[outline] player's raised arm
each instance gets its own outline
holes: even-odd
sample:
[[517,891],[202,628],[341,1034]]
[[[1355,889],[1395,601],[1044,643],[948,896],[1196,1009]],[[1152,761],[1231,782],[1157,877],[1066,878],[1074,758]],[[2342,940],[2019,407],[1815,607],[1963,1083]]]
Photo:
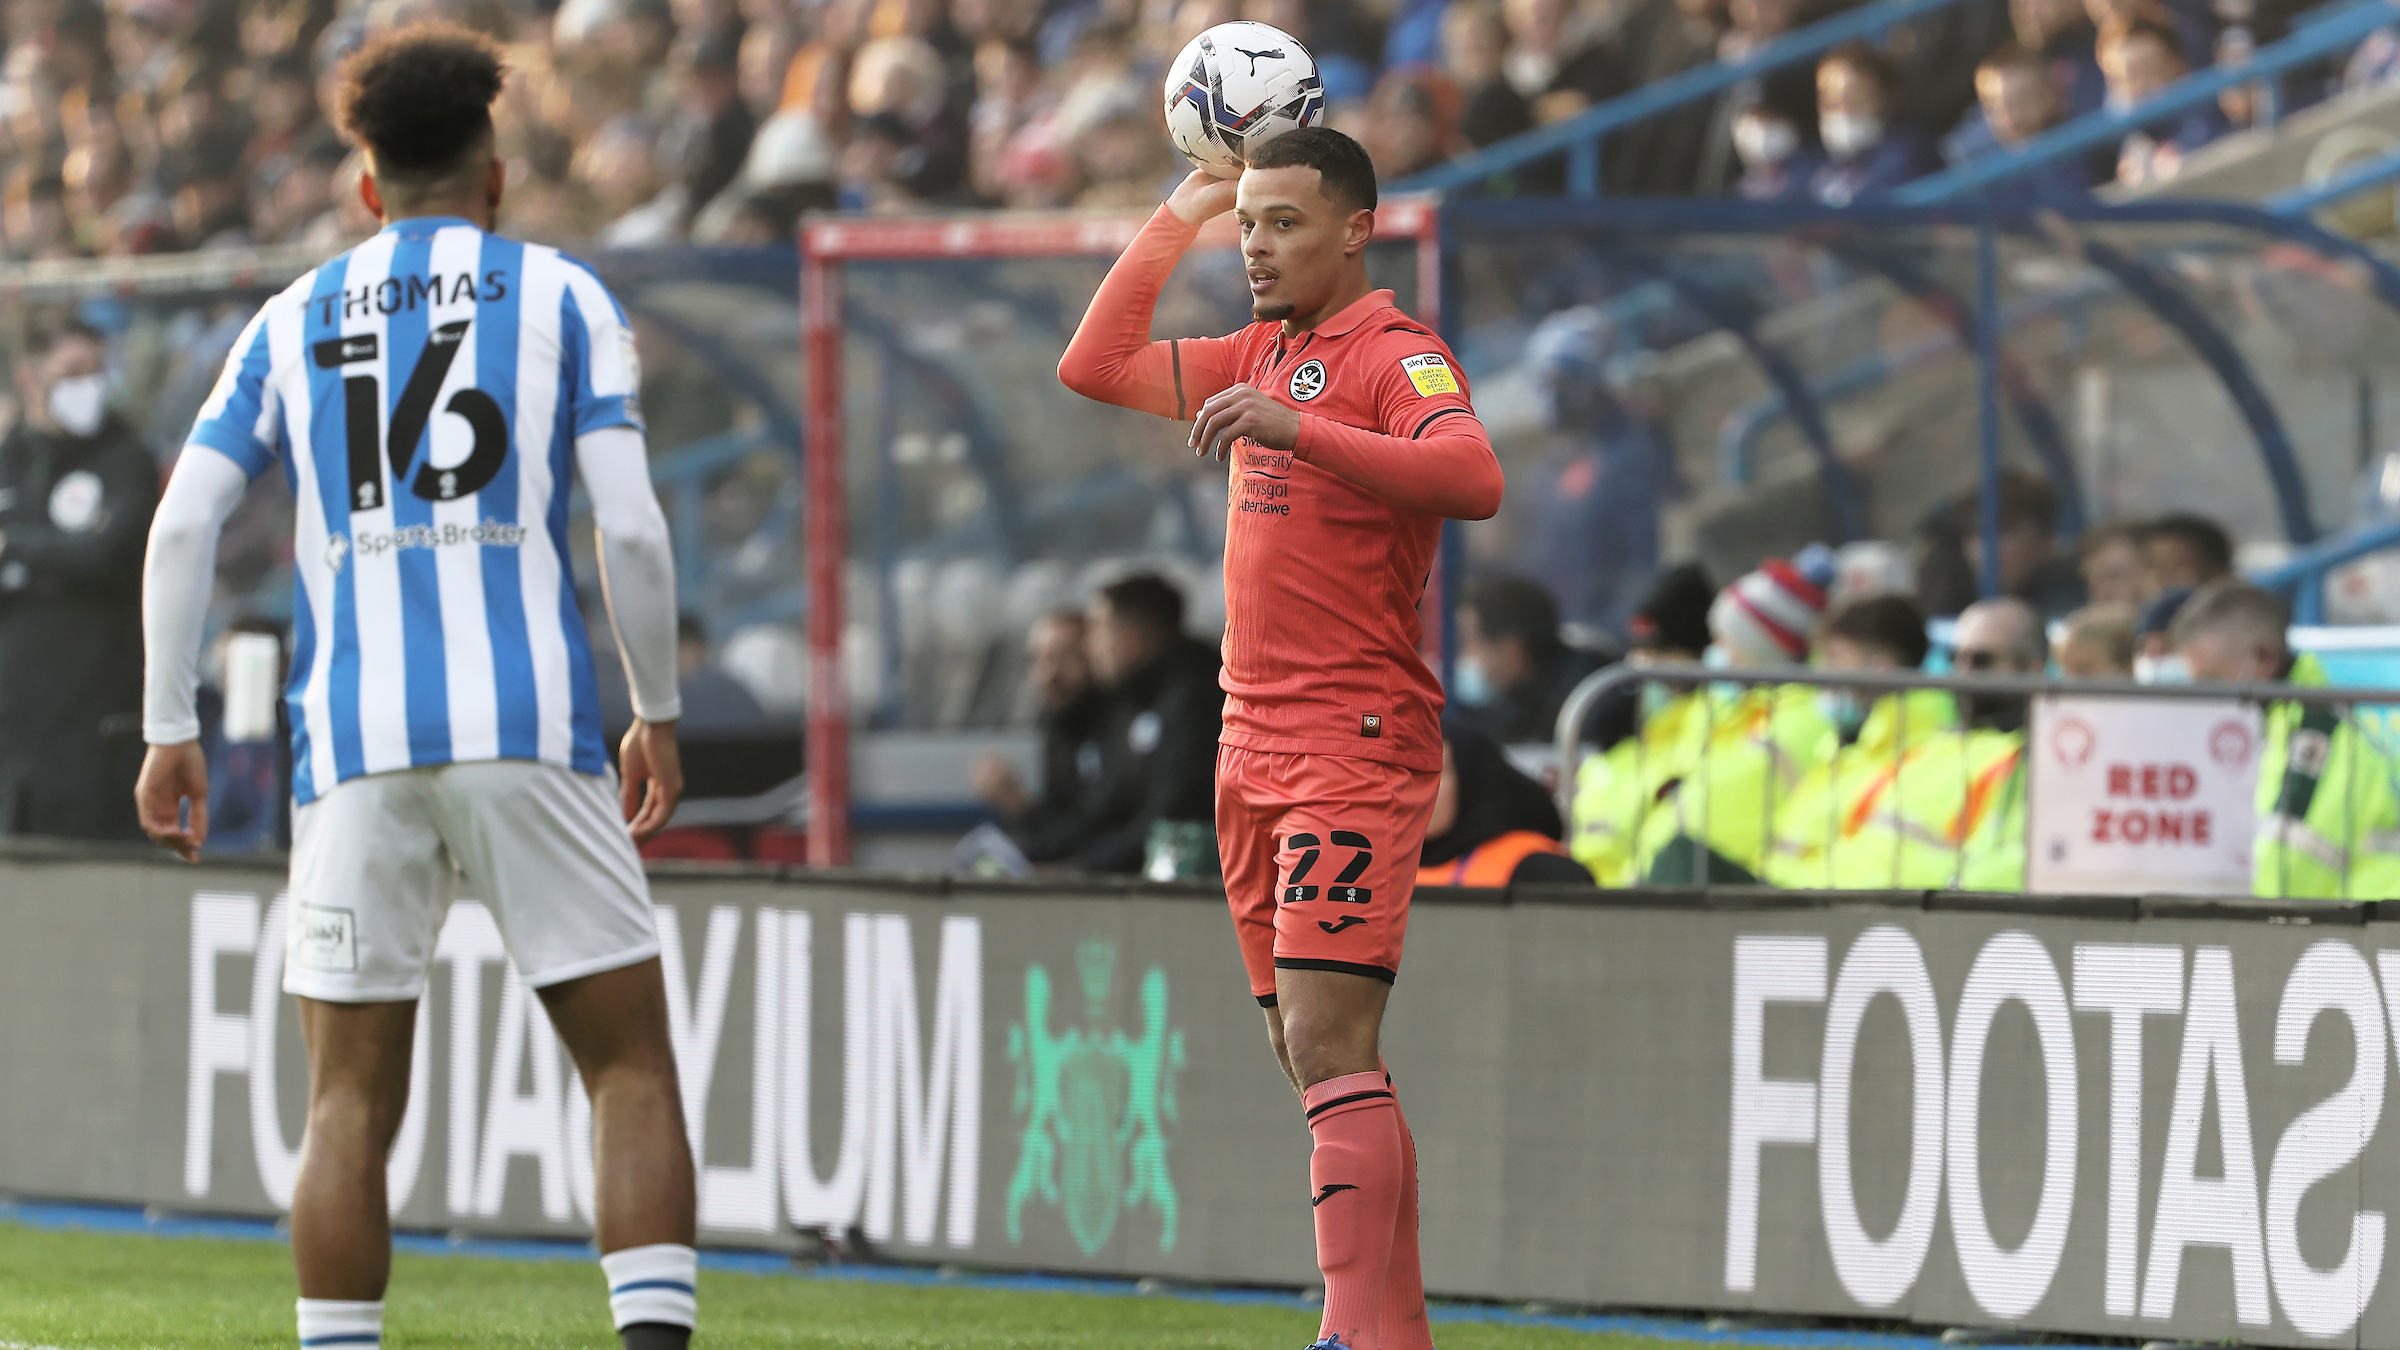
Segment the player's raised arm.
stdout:
[[1059,379],[1070,389],[1089,398],[1179,420],[1191,418],[1202,401],[1235,381],[1235,363],[1225,338],[1189,338],[1152,342],[1149,336],[1158,297],[1174,267],[1206,221],[1233,208],[1237,182],[1196,170],[1171,194],[1108,272],[1059,364]]

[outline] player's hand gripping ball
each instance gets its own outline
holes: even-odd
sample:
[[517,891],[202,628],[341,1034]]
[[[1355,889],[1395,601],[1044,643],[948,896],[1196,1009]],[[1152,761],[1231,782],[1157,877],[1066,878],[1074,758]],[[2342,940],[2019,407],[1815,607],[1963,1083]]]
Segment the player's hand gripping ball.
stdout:
[[1164,88],[1165,114],[1171,141],[1192,164],[1223,179],[1239,176],[1245,164],[1245,147],[1260,144],[1294,128],[1322,124],[1326,114],[1323,88],[1314,59],[1299,41],[1271,25],[1242,21],[1216,25],[1195,38],[1170,66]]

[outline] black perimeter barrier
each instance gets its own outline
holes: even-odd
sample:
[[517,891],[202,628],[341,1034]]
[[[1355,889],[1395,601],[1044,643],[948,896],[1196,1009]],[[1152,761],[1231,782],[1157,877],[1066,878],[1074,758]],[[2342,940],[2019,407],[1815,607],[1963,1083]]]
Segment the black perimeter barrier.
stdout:
[[[2393,904],[1748,890],[1600,891],[1421,891],[1385,1045],[1421,1148],[1425,1278],[1437,1294],[2257,1343],[2400,1347],[2400,1281],[2384,1284],[2400,1190],[2400,1131],[2382,1133],[2400,1015],[2400,911]],[[1217,892],[1195,887],[804,872],[660,870],[653,877],[707,1243],[789,1248],[831,1230],[895,1260],[1285,1285],[1312,1270],[1304,1122],[1267,1051]],[[0,860],[0,1192],[270,1215],[290,1196],[305,1079],[291,1001],[278,990],[287,905],[275,864],[178,866],[137,853],[14,845]],[[589,1231],[589,1105],[478,903],[451,910],[420,1019],[412,1103],[390,1166],[396,1216],[404,1227],[558,1236]]]

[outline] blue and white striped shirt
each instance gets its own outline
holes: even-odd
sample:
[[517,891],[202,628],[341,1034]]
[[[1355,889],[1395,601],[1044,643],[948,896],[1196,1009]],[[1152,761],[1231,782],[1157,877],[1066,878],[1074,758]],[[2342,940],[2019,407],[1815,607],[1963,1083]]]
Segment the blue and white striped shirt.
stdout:
[[455,218],[399,220],[350,252],[325,263],[267,303],[243,332],[188,441],[226,454],[252,479],[280,459],[297,501],[295,639],[286,694],[293,729],[294,795],[303,804],[354,776],[455,762],[524,758],[598,774],[607,764],[590,650],[575,591],[566,528],[575,438],[606,427],[641,427],[635,342],[620,307],[591,270],[553,249],[511,241]]

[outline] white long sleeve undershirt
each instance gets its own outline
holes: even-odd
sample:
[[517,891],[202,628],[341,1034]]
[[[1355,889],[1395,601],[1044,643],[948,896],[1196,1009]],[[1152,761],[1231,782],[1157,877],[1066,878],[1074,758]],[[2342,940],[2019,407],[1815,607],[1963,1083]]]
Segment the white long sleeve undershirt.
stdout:
[[[681,711],[676,664],[677,610],[673,558],[667,524],[652,488],[643,434],[630,426],[590,432],[576,441],[577,468],[590,498],[599,545],[604,598],[616,632],[636,715],[647,722],[677,721]],[[197,444],[186,447],[169,480],[152,525],[144,573],[142,609],[145,645],[144,737],[150,744],[179,744],[197,739],[200,730],[196,707],[200,646],[213,583],[218,535],[249,485],[243,471],[219,450]]]
[[643,433],[633,427],[621,426],[590,432],[576,440],[578,470],[592,505],[605,602],[616,631],[636,717],[651,723],[676,721],[681,713],[677,663],[678,611],[672,547],[667,522],[653,489]]

